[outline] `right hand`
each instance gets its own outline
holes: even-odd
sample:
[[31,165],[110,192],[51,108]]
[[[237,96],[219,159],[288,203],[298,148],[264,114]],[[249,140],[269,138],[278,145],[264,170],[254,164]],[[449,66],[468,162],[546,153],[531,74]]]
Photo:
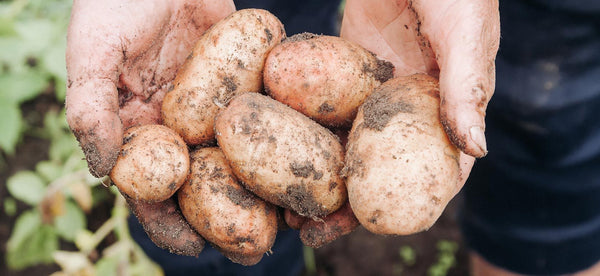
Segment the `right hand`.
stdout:
[[[121,147],[124,129],[134,125],[161,123],[160,109],[163,97],[173,81],[177,70],[183,63],[197,40],[213,24],[236,10],[232,0],[155,0],[137,1],[109,0],[105,1],[75,0],[73,4],[70,23],[68,31],[66,56],[68,79],[66,105],[68,123],[84,151],[91,174],[97,177],[106,176],[114,166]],[[132,201],[128,198],[128,203],[152,240],[158,245],[178,254],[195,255],[202,249],[203,241],[187,224],[179,212],[174,200],[153,204]],[[180,239],[172,239],[175,234]]]

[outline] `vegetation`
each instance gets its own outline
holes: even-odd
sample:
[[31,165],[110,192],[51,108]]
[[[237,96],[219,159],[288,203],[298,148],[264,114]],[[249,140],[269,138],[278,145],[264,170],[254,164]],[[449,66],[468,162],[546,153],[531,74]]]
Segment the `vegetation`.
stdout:
[[[61,269],[53,275],[162,275],[161,269],[150,260],[130,237],[126,219],[129,214],[124,199],[113,189],[108,189],[102,185],[108,179],[97,179],[90,175],[82,152],[67,125],[64,110],[52,109],[45,114],[37,114],[43,118],[43,127],[31,125],[21,110],[21,104],[43,95],[52,94],[57,103],[64,103],[66,88],[65,49],[66,45],[66,34],[71,2],[67,0],[16,0],[0,2],[0,94],[0,149],[3,163],[5,156],[15,155],[16,146],[25,136],[35,136],[49,141],[48,159],[37,163],[35,169],[19,171],[7,179],[6,188],[11,196],[3,200],[5,214],[11,216],[18,215],[6,247],[6,264],[12,269],[17,270],[43,263],[57,263]],[[95,232],[89,231],[86,217],[98,204],[114,199],[114,206],[110,217]],[[99,243],[112,234],[114,242],[105,246],[100,253]],[[17,215],[18,201],[30,207]],[[68,251],[62,247],[78,249]]]

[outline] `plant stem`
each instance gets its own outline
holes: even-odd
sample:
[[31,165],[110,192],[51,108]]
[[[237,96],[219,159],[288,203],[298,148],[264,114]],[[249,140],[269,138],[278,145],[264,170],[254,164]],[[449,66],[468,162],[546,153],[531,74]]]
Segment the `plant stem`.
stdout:
[[316,264],[314,252],[313,248],[307,246],[303,246],[303,254],[305,263],[306,275],[316,275]]

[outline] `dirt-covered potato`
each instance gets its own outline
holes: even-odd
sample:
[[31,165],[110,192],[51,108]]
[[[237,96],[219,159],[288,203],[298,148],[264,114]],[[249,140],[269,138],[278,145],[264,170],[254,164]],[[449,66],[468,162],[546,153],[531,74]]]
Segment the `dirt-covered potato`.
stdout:
[[162,125],[143,125],[129,128],[124,134],[122,146],[115,165],[110,172],[110,178],[120,191],[137,201],[156,202],[163,201],[172,196],[183,183],[189,171],[189,156],[188,149],[184,141],[176,132]]
[[248,189],[267,201],[294,211],[301,215],[309,217],[322,217],[336,210],[343,204],[347,197],[346,187],[340,175],[343,164],[344,151],[337,137],[330,131],[307,117],[285,105],[259,93],[245,93],[234,98],[228,107],[218,114],[215,124],[217,141],[231,165],[235,173]]
[[247,92],[258,92],[262,90],[262,73],[265,59],[268,52],[285,37],[285,32],[282,24],[277,18],[266,10],[254,9],[243,9],[232,14],[217,23],[204,33],[197,43],[189,57],[179,70],[173,83],[175,87],[164,97],[161,113],[164,124],[178,132],[188,144],[194,145],[203,143],[214,139],[214,118],[220,108],[225,107],[233,96]]
[[439,217],[447,204],[459,190],[459,151],[449,140],[440,122],[439,111],[439,92],[437,79],[426,75],[418,74],[410,76],[395,78],[381,85],[365,102],[360,108],[350,134],[347,149],[345,171],[350,203],[354,213],[362,225],[370,231],[379,234],[409,234],[428,229]]
[[312,220],[308,219],[304,221],[300,228],[300,238],[304,245],[314,248],[318,248],[329,243],[330,243],[339,238],[350,233],[359,226],[359,222],[354,215],[347,201],[341,208],[325,217],[321,220]]
[[265,252],[269,251],[275,240],[277,229],[277,211],[275,206],[255,196],[239,184],[221,150],[216,147],[196,149],[191,154],[191,167],[190,174],[184,184],[177,193],[181,211],[186,219],[199,234],[232,261],[244,265],[253,265],[260,261]]
[[354,118],[357,110],[374,88],[392,77],[394,68],[391,63],[380,60],[372,53],[357,44],[343,39],[339,37],[316,35],[308,33],[302,33],[288,38],[273,48],[269,54],[265,63],[264,76],[265,90],[275,99],[288,105],[324,125],[333,126],[345,125],[349,126]]

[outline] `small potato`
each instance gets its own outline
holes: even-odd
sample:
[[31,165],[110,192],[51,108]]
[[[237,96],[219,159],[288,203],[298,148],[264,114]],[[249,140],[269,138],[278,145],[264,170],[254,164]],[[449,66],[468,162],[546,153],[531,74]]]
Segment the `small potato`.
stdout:
[[321,36],[308,33],[303,33],[288,38],[273,48],[269,54],[265,63],[264,76],[265,90],[275,99],[288,105],[324,125],[331,126],[349,126],[354,118],[358,108],[373,89],[393,76],[394,67],[391,63],[380,60],[372,53],[352,42],[333,36]]
[[163,124],[177,131],[189,145],[193,145],[205,143],[214,139],[214,118],[220,109],[226,106],[231,98],[238,94],[248,92],[260,92],[262,88],[262,73],[265,59],[268,52],[285,37],[285,32],[282,24],[277,18],[266,10],[254,9],[244,9],[235,12],[217,23],[204,33],[195,46],[191,54],[178,72],[174,82],[174,87],[164,98],[161,111]]
[[347,148],[345,173],[347,178],[349,199],[353,212],[364,227],[373,233],[402,235],[416,233],[430,228],[441,214],[447,204],[459,190],[459,151],[448,139],[439,118],[439,92],[437,79],[426,75],[418,74],[413,76],[395,78],[383,84],[370,96],[360,108],[349,137]]
[[262,200],[251,193],[239,184],[221,150],[215,147],[197,149],[191,153],[191,172],[185,183],[178,192],[179,204],[183,215],[197,232],[232,261],[244,265],[253,265],[260,261],[265,252],[269,251],[275,240],[277,229],[277,211],[275,206]]
[[189,156],[188,149],[184,141],[176,132],[162,125],[143,125],[129,128],[124,134],[123,143],[116,163],[110,173],[110,178],[119,189],[134,200],[152,203],[163,201],[171,197],[184,182],[189,171]]
[[247,93],[238,96],[231,101],[229,106],[217,116],[215,124],[217,141],[231,165],[234,172],[247,188],[262,198],[277,205],[292,210],[301,215],[313,218],[322,217],[338,209],[347,198],[346,188],[340,173],[343,166],[343,149],[337,137],[327,129],[298,112],[266,96],[256,93]]

